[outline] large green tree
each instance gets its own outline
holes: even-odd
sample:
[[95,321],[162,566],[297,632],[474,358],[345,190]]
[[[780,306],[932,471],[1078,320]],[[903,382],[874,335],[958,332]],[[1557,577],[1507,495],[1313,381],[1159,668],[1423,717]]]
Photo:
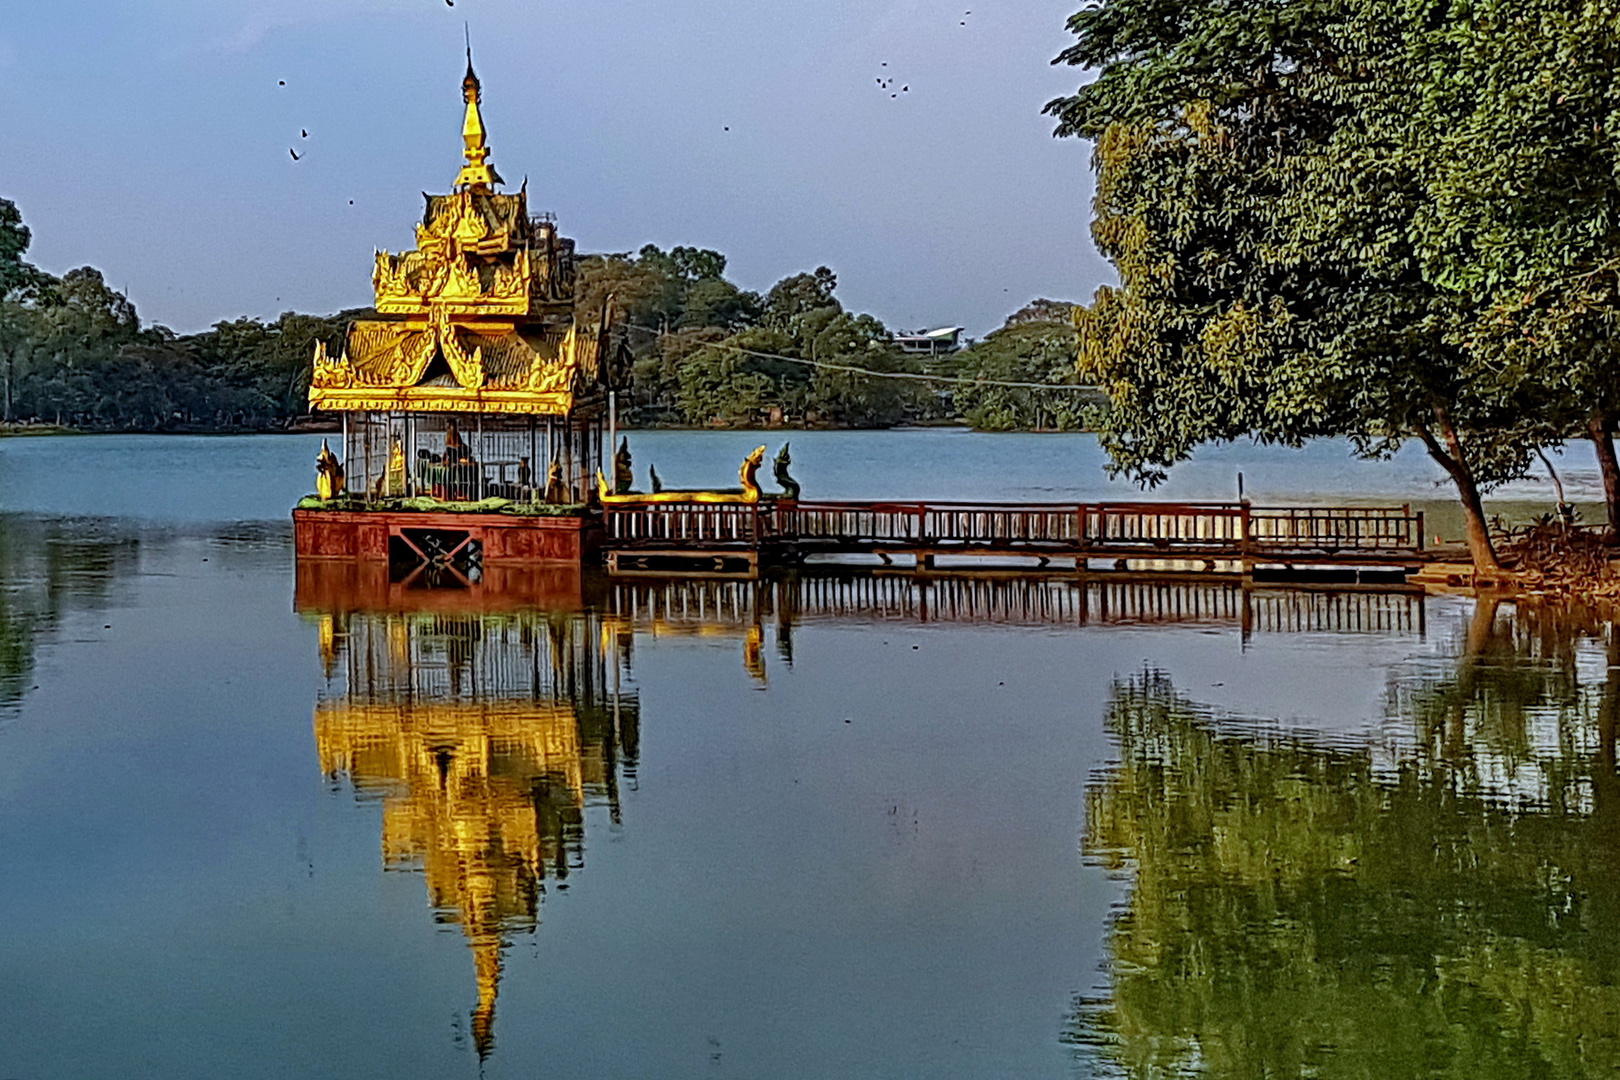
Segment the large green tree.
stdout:
[[1444,288],[1480,298],[1485,315],[1463,335],[1479,361],[1504,370],[1534,372],[1540,395],[1538,414],[1557,434],[1592,440],[1602,472],[1610,536],[1620,540],[1620,463],[1616,459],[1612,433],[1620,413],[1620,357],[1614,345],[1620,321],[1620,107],[1620,23],[1613,4],[1588,0],[1455,0],[1449,5],[1396,8],[1409,28],[1406,62],[1415,72],[1416,95],[1387,103],[1391,126],[1403,132],[1401,155],[1423,184],[1426,199],[1414,210],[1414,235],[1428,277]]
[[1524,473],[1534,448],[1558,438],[1544,422],[1526,372],[1482,362],[1464,343],[1486,303],[1431,279],[1416,241],[1415,219],[1430,197],[1405,148],[1410,126],[1395,105],[1419,92],[1421,71],[1408,62],[1417,10],[1365,1],[1288,0],[1259,9],[1211,1],[1103,0],[1070,20],[1078,41],[1059,59],[1100,70],[1098,79],[1050,105],[1062,134],[1095,138],[1098,183],[1094,237],[1119,271],[1120,283],[1078,314],[1081,373],[1104,387],[1110,401],[1101,436],[1117,468],[1149,483],[1203,442],[1248,436],[1289,445],[1324,436],[1348,436],[1365,456],[1385,456],[1417,438],[1457,486],[1474,563],[1487,571],[1499,568],[1481,503],[1484,490]]

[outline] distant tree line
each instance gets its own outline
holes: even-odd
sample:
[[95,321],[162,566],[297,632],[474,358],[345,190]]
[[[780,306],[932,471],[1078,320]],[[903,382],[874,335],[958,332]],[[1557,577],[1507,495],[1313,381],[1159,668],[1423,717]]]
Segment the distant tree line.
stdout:
[[[631,391],[620,407],[629,423],[707,426],[791,426],[870,427],[958,419],[991,429],[1078,426],[1077,394],[973,386],[976,379],[1073,383],[1074,335],[1067,305],[1039,300],[975,346],[948,357],[907,356],[876,317],[848,312],[836,297],[836,276],[826,267],[782,279],[764,295],[742,289],[725,277],[726,258],[718,252],[682,246],[666,252],[649,245],[636,254],[591,255],[581,259],[576,316],[594,325],[609,300],[632,350]],[[363,309],[320,317],[287,312],[272,322],[241,318],[189,336],[141,322],[132,303],[88,266],[56,278],[24,261],[31,235],[14,203],[0,198],[0,418],[9,423],[44,423],[97,431],[282,430],[305,416],[313,345],[324,340],[335,352],[351,319],[369,314]],[[943,376],[966,382],[933,382],[872,377],[861,372]]]
[[0,199],[0,418],[7,422],[40,422],[98,431],[196,431],[277,429],[304,413],[314,342],[339,340],[349,312],[326,318],[288,313],[270,324],[250,319],[223,322],[200,334],[178,335],[162,326],[142,326],[132,302],[105,282],[100,272],[88,266],[55,278],[22,260],[31,237],[14,203]]
[[[1009,319],[1006,326],[959,353],[936,357],[908,355],[895,346],[890,330],[875,316],[848,312],[836,296],[837,276],[826,267],[784,278],[763,295],[742,289],[725,277],[726,256],[714,251],[679,246],[667,252],[649,244],[638,253],[588,256],[580,263],[579,318],[595,319],[609,296],[624,323],[633,355],[633,407],[640,422],[727,426],[770,424],[881,427],[902,423],[962,420],[987,429],[1077,428],[1080,422],[1079,395],[1069,391],[1007,390],[973,384],[979,380],[1072,384],[1077,382],[1071,304],[1038,300]],[[873,377],[849,370],[936,376],[940,381]]]

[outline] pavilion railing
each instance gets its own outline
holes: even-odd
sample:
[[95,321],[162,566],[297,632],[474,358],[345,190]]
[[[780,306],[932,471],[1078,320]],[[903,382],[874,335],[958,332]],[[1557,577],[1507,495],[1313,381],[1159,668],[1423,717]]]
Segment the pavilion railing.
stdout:
[[1423,513],[1407,507],[1258,507],[1245,503],[1170,503],[1014,504],[876,501],[782,501],[753,504],[676,503],[608,506],[605,514],[608,546],[686,545],[691,546],[791,546],[806,551],[850,551],[892,549],[989,550],[1107,554],[1112,551],[1149,552],[1206,557],[1261,557],[1269,555],[1367,551],[1415,553],[1424,547]]

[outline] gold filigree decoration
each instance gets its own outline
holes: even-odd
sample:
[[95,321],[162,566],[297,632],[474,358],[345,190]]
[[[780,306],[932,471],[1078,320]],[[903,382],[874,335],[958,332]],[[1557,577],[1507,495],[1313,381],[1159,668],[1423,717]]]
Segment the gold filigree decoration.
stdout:
[[329,388],[340,389],[352,387],[355,382],[352,367],[341,359],[329,357],[325,341],[316,341],[314,353],[311,384],[312,388]]
[[468,354],[459,340],[455,326],[451,324],[443,313],[435,313],[434,326],[438,341],[438,345],[458,383],[465,388],[475,390],[482,388],[485,381],[481,347]]

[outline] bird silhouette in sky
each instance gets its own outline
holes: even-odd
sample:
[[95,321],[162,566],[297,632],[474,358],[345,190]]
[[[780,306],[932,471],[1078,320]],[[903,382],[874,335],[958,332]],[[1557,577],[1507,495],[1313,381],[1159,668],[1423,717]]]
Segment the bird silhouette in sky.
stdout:
[[297,161],[301,160],[301,156],[296,151],[289,147],[289,153],[294,161]]
[[307,129],[301,129],[301,135],[304,139],[309,137]]
[[285,80],[279,80],[278,85],[283,86],[287,85],[286,84]]

